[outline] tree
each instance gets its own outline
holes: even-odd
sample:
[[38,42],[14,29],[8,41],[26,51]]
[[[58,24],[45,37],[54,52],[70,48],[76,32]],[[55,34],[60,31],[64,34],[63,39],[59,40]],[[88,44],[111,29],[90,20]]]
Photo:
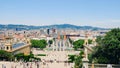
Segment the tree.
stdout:
[[[30,53],[30,55],[24,55],[23,53],[19,53],[15,55],[15,57],[17,60],[18,61],[22,60],[23,61],[25,62],[32,61],[34,60],[35,61],[37,61],[41,59],[39,58],[34,57],[34,54]],[[32,58],[33,60],[31,60]]]
[[68,55],[69,59],[68,57],[70,63],[71,61],[73,63],[75,60],[75,56],[77,55]]
[[18,61],[25,59],[24,58],[24,54],[22,53],[18,53],[20,54],[16,54],[15,56]]
[[32,46],[33,47],[42,49],[46,47],[47,45],[47,44],[46,40],[31,40]]
[[76,50],[80,49],[78,48],[83,48],[84,40],[80,39],[81,40],[74,41],[73,44],[74,46],[72,47]]
[[69,61],[67,62],[73,62],[71,63],[75,62],[74,68],[82,68],[82,64],[83,54],[84,54],[83,50],[81,50],[79,55],[68,55],[69,59],[68,57]]
[[82,68],[82,61],[84,52],[81,50],[79,55],[77,57],[76,55],[75,62],[75,66],[73,67],[78,68]]
[[53,43],[53,40],[50,40],[48,41],[50,45]]
[[88,44],[92,44],[92,40],[90,39],[88,39]]
[[12,61],[14,58],[14,56],[10,53],[6,51],[2,50],[0,50],[0,60]]
[[97,38],[97,42],[99,46],[95,47],[93,54],[92,52],[92,57],[94,60],[95,61],[98,63],[107,63],[114,64],[118,64],[120,60],[120,29],[119,28],[115,28],[115,29],[110,30],[112,31],[107,32],[105,36],[103,37],[99,37]]

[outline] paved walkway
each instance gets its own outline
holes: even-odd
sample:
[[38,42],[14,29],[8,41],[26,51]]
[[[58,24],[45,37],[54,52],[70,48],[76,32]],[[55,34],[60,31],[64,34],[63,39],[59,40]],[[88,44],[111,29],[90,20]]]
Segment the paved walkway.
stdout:
[[2,62],[4,61],[0,62],[0,68],[74,68],[72,67],[73,65],[71,62],[70,64],[66,63],[58,63],[54,62],[52,63],[48,63],[36,62],[38,63],[32,62],[25,63],[19,62]]
[[[42,62],[30,62],[26,63],[20,62],[2,62],[4,61],[0,62],[0,68],[4,67],[2,68],[6,67],[4,68],[73,68],[74,67],[74,63],[66,63],[63,61],[68,61],[68,55],[71,54],[79,54],[79,52],[71,51],[45,51],[33,50],[33,54],[37,55],[38,54],[45,54],[48,56],[36,56],[41,58]],[[51,59],[53,62],[50,62]]]

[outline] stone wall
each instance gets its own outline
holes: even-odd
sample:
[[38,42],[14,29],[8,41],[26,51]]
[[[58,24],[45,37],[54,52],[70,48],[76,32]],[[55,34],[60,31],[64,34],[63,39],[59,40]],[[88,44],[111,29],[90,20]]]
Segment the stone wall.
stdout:
[[31,51],[30,46],[31,45],[27,45],[25,46],[20,48],[13,51],[14,54],[23,53],[25,54],[23,55],[29,55],[30,53],[30,49]]
[[[109,64],[93,64],[94,66],[94,68],[107,68],[107,65]],[[120,68],[120,64],[111,64],[112,66],[112,68]],[[87,65],[90,67],[88,68],[92,68],[93,67],[92,64]]]

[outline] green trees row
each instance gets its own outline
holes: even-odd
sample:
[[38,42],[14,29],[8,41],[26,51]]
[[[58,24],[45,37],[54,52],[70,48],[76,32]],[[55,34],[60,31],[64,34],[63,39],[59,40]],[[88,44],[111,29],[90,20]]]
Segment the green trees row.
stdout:
[[[79,40],[73,42],[73,46],[74,50],[78,50],[82,48],[83,48],[84,40],[83,39],[79,39]],[[88,39],[88,44],[92,44],[92,40]]]
[[43,49],[44,48],[48,45],[47,44],[46,40],[31,40],[32,47],[37,48]]
[[110,64],[118,64],[120,61],[120,29],[118,28],[114,28],[116,29],[113,29],[107,33],[106,34],[104,37],[98,37],[96,41],[97,41],[98,45],[98,46],[95,47],[93,53],[91,54],[91,58],[90,59],[95,62],[97,63],[101,63],[105,64],[109,63]]
[[40,61],[40,58],[38,58],[34,57],[34,56],[31,52],[30,55],[24,55],[23,53],[15,54],[15,55],[9,52],[2,50],[0,50],[0,61],[15,61],[15,58],[18,62],[19,61],[21,60],[25,62],[30,61]]
[[73,67],[78,68],[82,68],[82,61],[84,52],[81,50],[79,55],[77,56],[76,57],[75,62],[75,66]]
[[75,63],[74,68],[82,68],[82,60],[84,52],[81,50],[79,55],[68,55],[69,59],[68,57],[69,61],[69,62],[73,63],[74,62]]
[[10,61],[14,60],[14,55],[13,57],[12,53],[6,52],[8,51],[0,50],[0,60]]
[[[83,49],[84,45],[83,47],[85,40],[81,39],[78,40],[73,42],[70,38],[69,40],[72,45],[73,43],[73,46],[74,50],[78,50],[81,49],[80,52],[80,54],[78,55],[67,55],[69,56],[68,60],[69,58],[69,62],[74,62],[75,64],[75,66],[73,67],[78,68],[82,68],[82,60],[84,52],[83,53]],[[92,44],[92,40],[88,39],[88,44]]]
[[40,61],[42,59],[38,58],[37,58],[33,55],[35,54],[30,53],[30,55],[25,55],[22,53],[18,53],[20,54],[16,54],[15,57],[17,60],[17,61],[21,61],[20,60],[25,62],[32,61]]
[[78,40],[74,42],[73,43],[73,48],[76,50],[80,49],[78,48],[83,48],[84,40],[80,39],[81,40]]

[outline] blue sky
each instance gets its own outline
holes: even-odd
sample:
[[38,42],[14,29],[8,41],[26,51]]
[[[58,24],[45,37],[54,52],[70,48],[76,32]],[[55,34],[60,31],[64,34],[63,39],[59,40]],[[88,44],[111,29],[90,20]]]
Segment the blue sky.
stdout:
[[61,24],[72,24],[82,26],[94,26],[107,28],[111,28],[120,27],[120,0],[0,0],[0,24],[18,24],[35,25],[44,25]]

